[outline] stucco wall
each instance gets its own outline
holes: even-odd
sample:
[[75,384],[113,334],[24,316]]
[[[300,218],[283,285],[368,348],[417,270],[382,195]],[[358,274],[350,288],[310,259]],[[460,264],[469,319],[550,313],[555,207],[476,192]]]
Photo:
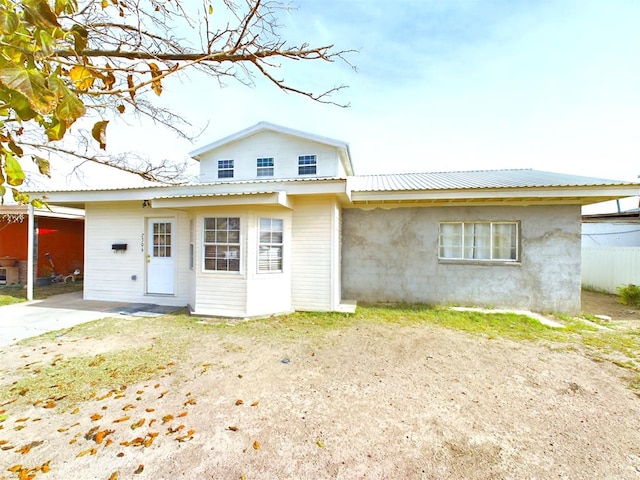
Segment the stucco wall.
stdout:
[[[580,270],[581,260],[580,237],[580,206],[545,206],[541,207],[451,207],[379,209],[370,210],[346,209],[343,213],[342,278],[342,297],[367,302],[418,302],[525,309],[541,312],[560,312],[574,314],[580,312]],[[516,265],[487,265],[443,262],[438,260],[438,241],[439,223],[443,221],[519,221],[521,226],[521,261]]]

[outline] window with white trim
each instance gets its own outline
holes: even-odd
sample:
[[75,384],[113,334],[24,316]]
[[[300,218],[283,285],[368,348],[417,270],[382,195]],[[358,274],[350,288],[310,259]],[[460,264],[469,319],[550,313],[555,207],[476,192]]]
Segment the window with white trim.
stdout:
[[283,252],[283,219],[261,218],[259,220],[258,272],[278,272],[282,271]]
[[303,155],[298,157],[298,175],[312,175],[316,174],[317,168],[317,159],[316,155]]
[[204,271],[217,271],[240,272],[240,267],[241,246],[240,243],[240,218],[236,217],[215,217],[213,218],[204,218]]
[[257,158],[257,177],[274,176],[274,159],[270,157],[268,158]]
[[515,262],[519,260],[519,222],[441,222],[440,226],[439,241],[439,258],[449,260],[493,261],[508,262]]
[[218,178],[234,178],[234,160],[218,160]]

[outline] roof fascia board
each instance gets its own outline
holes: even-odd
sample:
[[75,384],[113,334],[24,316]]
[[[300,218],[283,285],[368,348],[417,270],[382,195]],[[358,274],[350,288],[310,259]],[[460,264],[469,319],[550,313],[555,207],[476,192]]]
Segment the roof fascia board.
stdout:
[[364,201],[394,201],[417,200],[485,199],[541,197],[568,198],[592,198],[604,197],[608,199],[624,198],[635,196],[639,193],[637,186],[616,186],[598,186],[545,188],[528,187],[515,189],[511,188],[485,189],[460,189],[438,190],[406,191],[378,191],[374,192],[352,191],[351,195],[353,202]]
[[285,192],[275,192],[271,193],[261,193],[242,195],[218,196],[203,196],[164,198],[159,198],[151,200],[151,208],[178,208],[201,207],[225,206],[264,205],[277,205],[292,209],[293,207]]

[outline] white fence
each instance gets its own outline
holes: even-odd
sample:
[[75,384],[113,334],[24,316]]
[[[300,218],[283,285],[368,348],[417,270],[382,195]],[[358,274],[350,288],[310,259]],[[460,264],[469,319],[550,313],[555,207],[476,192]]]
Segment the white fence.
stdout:
[[582,247],[582,286],[617,294],[617,287],[628,284],[640,285],[640,247]]

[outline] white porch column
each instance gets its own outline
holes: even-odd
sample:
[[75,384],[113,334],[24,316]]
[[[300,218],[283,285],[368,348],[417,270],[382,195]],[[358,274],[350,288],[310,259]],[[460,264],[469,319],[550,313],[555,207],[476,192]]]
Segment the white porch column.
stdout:
[[30,203],[28,206],[28,226],[27,257],[27,300],[33,300],[34,274],[34,264],[33,266],[34,258],[35,231],[34,208]]

